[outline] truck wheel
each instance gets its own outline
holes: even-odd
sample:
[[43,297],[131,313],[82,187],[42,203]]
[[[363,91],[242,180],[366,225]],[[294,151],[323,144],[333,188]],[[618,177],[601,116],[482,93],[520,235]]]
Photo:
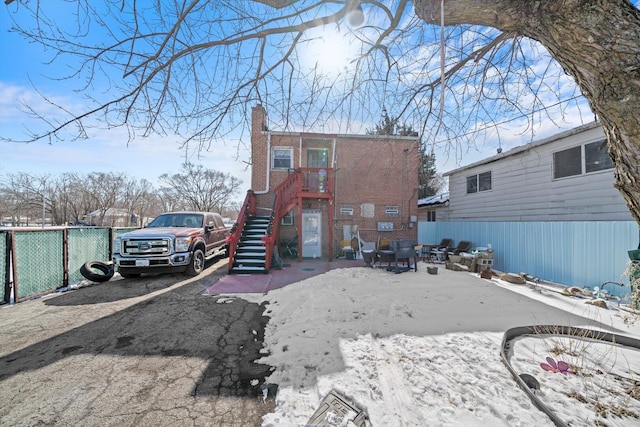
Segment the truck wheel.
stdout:
[[114,271],[111,265],[98,261],[88,261],[80,267],[80,272],[83,277],[94,282],[105,282],[111,279],[114,274]]
[[192,276],[196,276],[200,274],[204,270],[205,258],[204,252],[200,249],[196,249],[192,255],[191,261],[189,265],[186,270],[186,274]]

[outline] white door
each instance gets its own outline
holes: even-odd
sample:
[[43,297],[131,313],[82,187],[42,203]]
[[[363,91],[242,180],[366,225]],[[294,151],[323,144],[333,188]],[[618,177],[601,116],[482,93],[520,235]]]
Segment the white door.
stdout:
[[322,216],[320,211],[306,211],[302,213],[302,257],[307,257],[316,258],[321,257],[322,253],[321,228],[321,222]]

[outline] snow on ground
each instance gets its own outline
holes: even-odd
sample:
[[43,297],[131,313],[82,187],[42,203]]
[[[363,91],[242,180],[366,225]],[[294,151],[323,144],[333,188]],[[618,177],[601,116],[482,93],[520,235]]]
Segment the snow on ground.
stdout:
[[[334,389],[368,414],[372,426],[532,426],[553,425],[552,421],[533,405],[526,393],[519,388],[499,356],[504,332],[511,327],[539,324],[558,324],[596,329],[611,328],[624,335],[640,338],[640,326],[622,312],[586,305],[585,301],[542,289],[531,290],[528,285],[513,285],[496,279],[489,281],[468,273],[439,269],[438,275],[428,275],[424,265],[419,263],[419,271],[394,274],[381,269],[356,268],[338,269],[269,293],[264,297],[241,295],[236,297],[270,302],[266,314],[271,317],[265,336],[265,356],[258,361],[276,367],[268,382],[279,385],[276,411],[263,419],[263,427],[304,427],[327,394]],[[510,361],[517,372],[534,375],[542,387],[535,393],[566,422],[575,425],[638,425],[640,412],[640,369],[640,355],[637,350],[564,338],[534,337],[516,340]],[[547,357],[567,361],[575,373],[547,372],[540,365]],[[353,425],[337,417],[332,425]],[[618,393],[603,393],[601,385]]]

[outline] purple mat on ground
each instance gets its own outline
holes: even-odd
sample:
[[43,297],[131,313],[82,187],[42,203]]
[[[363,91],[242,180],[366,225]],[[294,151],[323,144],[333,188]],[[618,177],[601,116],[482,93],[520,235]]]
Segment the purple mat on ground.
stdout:
[[280,270],[274,269],[270,270],[268,274],[235,274],[227,275],[221,278],[216,282],[209,284],[203,294],[261,293],[265,294],[271,291],[315,276],[336,268],[362,267],[366,264],[361,260],[332,260],[331,262],[319,259],[315,260],[305,260],[301,261],[289,261],[284,264],[284,268]]

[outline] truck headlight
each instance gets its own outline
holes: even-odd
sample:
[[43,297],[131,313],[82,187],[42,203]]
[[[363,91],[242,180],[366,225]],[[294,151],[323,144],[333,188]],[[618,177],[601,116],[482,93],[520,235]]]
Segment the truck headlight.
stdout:
[[120,254],[121,252],[121,239],[122,238],[118,237],[114,240],[113,249],[113,253]]
[[175,241],[175,251],[178,252],[184,252],[188,251],[190,244],[191,240],[190,236],[185,238],[176,238]]

